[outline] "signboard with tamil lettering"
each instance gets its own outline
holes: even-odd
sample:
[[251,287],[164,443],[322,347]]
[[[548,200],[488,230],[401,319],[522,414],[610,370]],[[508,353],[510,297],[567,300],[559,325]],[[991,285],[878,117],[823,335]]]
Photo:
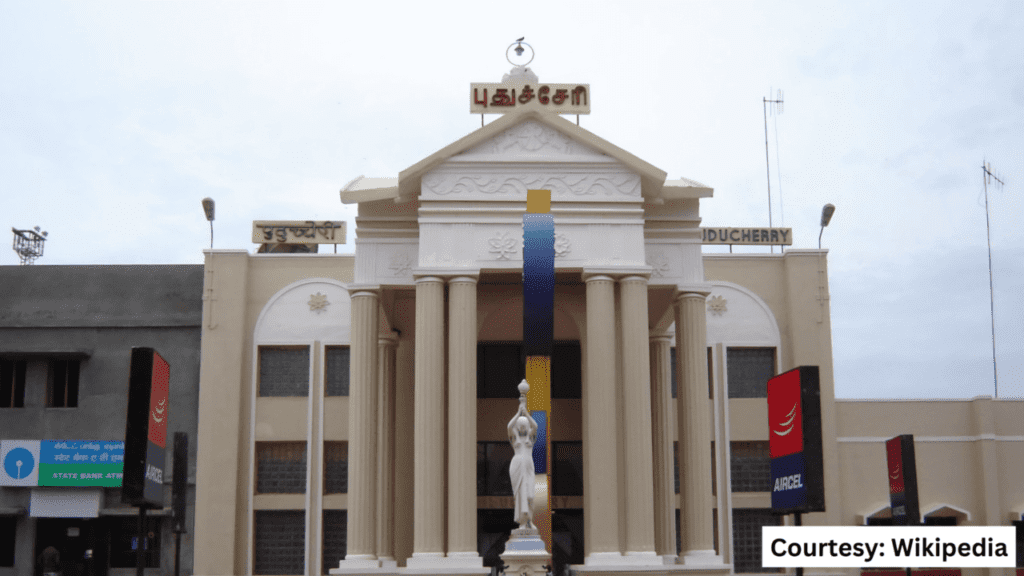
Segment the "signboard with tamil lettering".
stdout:
[[820,408],[819,371],[817,366],[802,366],[771,378],[767,384],[767,395],[771,466],[772,510],[780,514],[821,511],[825,510]]
[[702,244],[759,245],[792,245],[792,228],[705,228],[701,227]]
[[119,487],[122,483],[124,452],[124,442],[119,440],[2,440],[0,444],[0,460],[3,466],[0,476],[0,486],[38,486]]
[[254,221],[252,231],[252,242],[261,244],[272,243],[295,244],[346,244],[346,222],[318,221]]
[[590,114],[589,84],[507,83],[470,83],[470,112],[474,114],[504,114],[523,109],[534,109],[561,114]]

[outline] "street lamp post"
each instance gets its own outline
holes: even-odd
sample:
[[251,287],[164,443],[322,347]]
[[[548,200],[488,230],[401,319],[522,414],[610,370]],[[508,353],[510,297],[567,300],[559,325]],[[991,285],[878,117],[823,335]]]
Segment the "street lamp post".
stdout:
[[824,228],[828,226],[832,216],[835,210],[835,206],[829,202],[823,207],[822,211],[820,224],[821,228],[819,235],[819,249],[821,249],[821,240]]
[[215,215],[215,201],[211,198],[207,197],[202,200],[202,205],[206,218],[210,223],[210,229],[211,239],[210,248],[213,249],[213,223]]

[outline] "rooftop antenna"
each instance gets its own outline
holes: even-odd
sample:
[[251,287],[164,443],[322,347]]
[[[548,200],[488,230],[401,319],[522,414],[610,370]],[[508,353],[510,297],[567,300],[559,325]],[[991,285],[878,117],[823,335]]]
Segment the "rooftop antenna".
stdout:
[[988,184],[992,181],[1001,188],[1005,184],[1004,181],[994,174],[989,163],[983,160],[983,183],[985,198],[986,222],[986,226],[988,249],[988,265],[990,284],[990,306],[992,341],[993,367],[994,377],[994,393],[996,398],[998,398],[998,375],[996,363],[995,327],[994,316],[994,291],[992,265],[990,228],[988,199],[987,190]]
[[35,260],[43,255],[44,247],[44,243],[49,233],[45,231],[40,232],[40,227],[35,225],[34,229],[26,230],[11,229],[14,235],[13,242],[13,250],[20,256],[20,265],[29,265],[33,264]]
[[[773,109],[773,117],[775,113],[781,114],[783,111],[783,93],[781,89],[777,93],[777,99],[769,99],[772,97],[763,98],[764,119],[766,151],[766,171],[768,182],[768,198],[769,220],[769,228],[772,228],[772,215],[770,186],[770,164],[768,146],[767,115],[768,103],[774,104]],[[773,246],[771,246],[771,252],[774,252]]]

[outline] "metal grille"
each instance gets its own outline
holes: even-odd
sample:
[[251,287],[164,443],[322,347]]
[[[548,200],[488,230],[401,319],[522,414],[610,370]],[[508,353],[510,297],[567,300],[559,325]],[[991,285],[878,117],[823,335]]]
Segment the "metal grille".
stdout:
[[766,398],[767,381],[776,375],[775,362],[775,348],[727,348],[727,364],[728,392],[729,398]]
[[306,493],[306,444],[302,442],[256,442],[257,475],[256,480],[256,490],[257,494],[276,493]]
[[346,346],[332,346],[326,348],[325,361],[325,396],[349,396],[350,359],[350,348]]
[[309,390],[309,347],[295,348],[267,347],[259,347],[259,396],[268,397],[308,396]]
[[323,574],[329,574],[330,569],[339,567],[340,561],[344,559],[347,552],[347,510],[340,510],[324,509],[323,514]]
[[761,544],[762,526],[781,526],[781,517],[776,515],[769,509],[743,509],[739,508],[733,510],[734,564],[736,573],[763,572],[782,572],[781,568],[766,568],[761,566]]
[[731,490],[735,492],[770,492],[771,484],[771,463],[768,441],[730,442]]
[[553,459],[553,494],[558,496],[583,495],[583,464],[582,441],[561,441],[552,443]]
[[346,441],[333,441],[324,443],[324,494],[347,493],[348,459],[348,446]]
[[303,574],[305,569],[304,561],[305,545],[305,510],[256,510],[254,521],[254,562],[253,573],[259,575],[290,575]]

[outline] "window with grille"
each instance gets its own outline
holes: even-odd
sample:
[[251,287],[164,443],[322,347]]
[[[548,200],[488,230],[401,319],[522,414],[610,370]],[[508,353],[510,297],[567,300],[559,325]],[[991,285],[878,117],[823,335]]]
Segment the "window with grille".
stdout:
[[253,573],[257,575],[290,575],[303,574],[305,569],[304,557],[305,551],[305,510],[256,510],[254,514],[254,539],[253,554],[254,558]]
[[582,442],[578,441],[552,442],[553,495],[562,496],[577,496],[583,494],[583,465]]
[[26,372],[27,365],[26,361],[0,359],[0,408],[19,408],[24,407]]
[[726,367],[728,383],[728,398],[766,398],[767,381],[776,375],[775,356],[775,348],[728,348]]
[[[138,529],[139,525],[137,517],[110,517],[109,531],[110,553],[109,559],[111,568],[134,568],[137,564]],[[146,533],[143,545],[145,567],[152,568],[160,568],[161,518],[157,517],[147,517],[145,521]]]
[[731,490],[735,492],[771,492],[771,463],[768,441],[746,441],[744,442],[730,442]]
[[761,548],[762,526],[781,526],[781,516],[776,515],[769,509],[751,509],[735,508],[733,512],[733,530],[734,560],[735,572],[739,573],[762,572],[781,572],[782,568],[766,568],[761,565],[762,552]]
[[289,493],[304,494],[306,490],[306,444],[302,442],[256,442],[256,494],[281,493]]
[[323,513],[323,574],[329,574],[330,569],[339,567],[340,561],[344,559],[347,552],[347,510],[325,509]]
[[260,346],[258,352],[259,358],[258,395],[264,397],[309,396],[309,366],[310,360],[308,347],[272,347]]
[[[670,348],[670,366],[671,394],[672,398],[677,398],[677,377],[676,368],[677,364],[676,347]],[[713,398],[713,387],[712,352],[712,347],[707,347],[707,361],[709,398]]]
[[47,390],[46,399],[48,407],[77,407],[79,391],[79,376],[80,360],[50,360],[48,369]]
[[[477,348],[477,398],[519,398],[517,387],[524,377],[524,361],[521,342],[480,342]],[[581,399],[582,382],[581,361],[581,350],[579,341],[562,341],[553,343],[551,363],[551,398],[556,399]]]
[[488,496],[509,496],[513,495],[509,473],[509,466],[514,453],[513,449],[508,442],[478,442],[477,459],[477,494]]
[[324,443],[324,494],[340,494],[347,493],[348,459],[348,445],[346,441],[332,441]]
[[325,373],[324,378],[325,396],[349,396],[350,359],[350,348],[346,346],[328,346],[325,352]]

